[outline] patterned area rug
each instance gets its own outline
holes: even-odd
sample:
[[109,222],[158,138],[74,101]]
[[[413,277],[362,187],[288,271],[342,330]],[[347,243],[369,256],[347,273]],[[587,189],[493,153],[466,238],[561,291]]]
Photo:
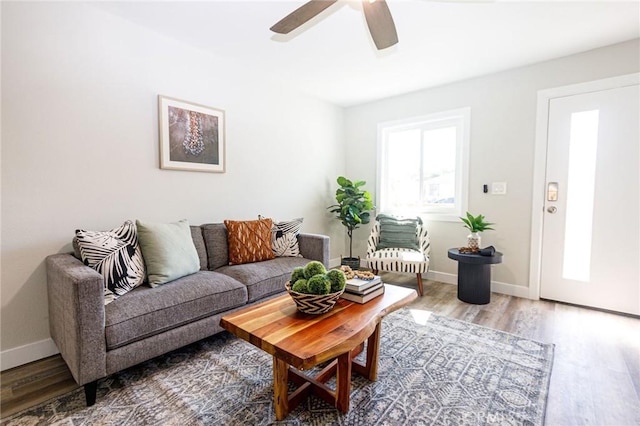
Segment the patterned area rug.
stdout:
[[402,309],[383,319],[378,381],[372,382],[353,374],[350,412],[344,414],[313,396],[302,403],[282,422],[276,422],[272,400],[272,356],[225,332],[99,381],[97,404],[92,407],[85,407],[83,390],[78,390],[3,420],[2,425],[212,425],[469,425],[490,424],[513,425],[543,425],[554,350],[554,346],[422,311]]

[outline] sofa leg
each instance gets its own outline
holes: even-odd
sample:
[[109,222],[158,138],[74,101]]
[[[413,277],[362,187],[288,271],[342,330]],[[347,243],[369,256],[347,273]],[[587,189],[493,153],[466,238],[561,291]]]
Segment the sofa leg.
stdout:
[[417,275],[418,291],[419,296],[422,297],[423,295],[423,285],[422,276],[419,272]]
[[97,392],[97,380],[92,382],[91,382],[84,385],[84,389],[87,407],[94,405],[96,400]]

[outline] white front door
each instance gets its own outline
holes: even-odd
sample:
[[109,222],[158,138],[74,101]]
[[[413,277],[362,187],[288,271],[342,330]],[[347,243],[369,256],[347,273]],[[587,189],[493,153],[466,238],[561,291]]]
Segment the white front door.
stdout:
[[549,101],[545,200],[544,204],[540,280],[540,297],[575,304],[640,315],[640,141],[639,137],[640,119],[640,86],[635,85],[555,98]]

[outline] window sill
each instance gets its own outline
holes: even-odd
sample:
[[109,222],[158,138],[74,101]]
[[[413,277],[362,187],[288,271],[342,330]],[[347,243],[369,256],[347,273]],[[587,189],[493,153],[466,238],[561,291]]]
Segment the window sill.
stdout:
[[428,221],[433,222],[433,221],[440,222],[460,222],[460,215],[456,213],[420,213],[419,215],[424,221]]

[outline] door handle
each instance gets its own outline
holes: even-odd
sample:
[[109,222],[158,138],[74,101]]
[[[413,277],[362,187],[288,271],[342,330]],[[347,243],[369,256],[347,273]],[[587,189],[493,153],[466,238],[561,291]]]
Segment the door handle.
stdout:
[[551,206],[547,208],[547,212],[553,214],[555,214],[557,212],[557,208],[555,206]]

